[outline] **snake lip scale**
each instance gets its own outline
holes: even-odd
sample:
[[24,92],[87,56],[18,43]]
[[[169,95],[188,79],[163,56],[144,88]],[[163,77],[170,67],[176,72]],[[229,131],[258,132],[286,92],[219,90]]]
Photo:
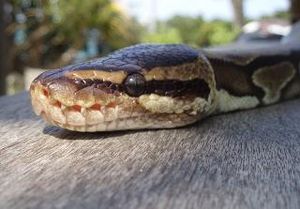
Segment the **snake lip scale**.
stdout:
[[279,51],[278,46],[272,46],[267,50],[254,50],[242,49],[236,50],[228,49],[221,50],[207,49],[197,50],[181,44],[158,45],[154,44],[141,44],[122,49],[102,58],[91,60],[83,63],[67,66],[59,69],[46,71],[40,75],[32,82],[30,89],[33,108],[36,114],[41,116],[47,121],[52,124],[66,129],[85,132],[108,131],[131,129],[173,128],[193,123],[213,114],[237,110],[253,108],[264,105],[272,104],[299,96],[300,92],[299,62],[300,58],[299,50],[287,50],[288,46]]

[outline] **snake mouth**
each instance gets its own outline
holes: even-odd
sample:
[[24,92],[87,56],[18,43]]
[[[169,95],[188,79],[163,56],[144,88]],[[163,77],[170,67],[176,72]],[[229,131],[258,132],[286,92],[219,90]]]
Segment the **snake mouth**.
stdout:
[[[80,100],[71,102],[63,96],[59,97],[48,88],[40,83],[37,82],[32,84],[30,91],[31,95],[33,108],[35,113],[43,117],[46,121],[50,123],[66,129],[85,132],[103,131],[114,130],[120,121],[126,121],[125,119],[129,117],[133,119],[139,115],[138,111],[133,112],[129,107],[124,104],[119,97],[110,96],[110,98],[102,99],[98,101],[94,100],[81,102]],[[132,100],[130,107],[135,103]],[[128,98],[126,101],[129,102]]]
[[[107,94],[107,92],[98,93],[96,98],[94,91],[100,90],[91,86],[86,89],[74,98],[74,90],[72,85],[66,85],[62,82],[59,87],[53,83],[55,92],[49,83],[46,85],[37,80],[31,86],[30,92],[35,113],[41,116],[49,123],[66,129],[83,132],[107,131],[131,129],[164,128],[171,128],[185,125],[193,122],[197,120],[195,107],[202,106],[185,97],[186,103],[178,102],[174,98],[165,96],[160,96],[156,94],[143,95],[139,97],[131,97],[125,94]],[[61,88],[68,86],[68,91]],[[61,93],[63,91],[65,95]],[[81,101],[81,96],[83,97]]]

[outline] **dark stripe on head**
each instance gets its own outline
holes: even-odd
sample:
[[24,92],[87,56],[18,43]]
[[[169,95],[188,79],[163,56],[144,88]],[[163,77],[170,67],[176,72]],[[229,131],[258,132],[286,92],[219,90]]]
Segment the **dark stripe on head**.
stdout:
[[[157,94],[163,96],[169,96],[173,97],[184,96],[198,96],[203,98],[208,99],[210,93],[210,89],[207,83],[202,79],[194,79],[189,81],[171,80],[152,80],[145,83],[143,94]],[[81,89],[92,85],[96,88],[100,89],[104,92],[111,94],[127,93],[125,84],[115,84],[111,82],[107,81],[97,80],[92,80],[87,79],[83,80],[78,80],[72,81],[76,84],[76,88]]]

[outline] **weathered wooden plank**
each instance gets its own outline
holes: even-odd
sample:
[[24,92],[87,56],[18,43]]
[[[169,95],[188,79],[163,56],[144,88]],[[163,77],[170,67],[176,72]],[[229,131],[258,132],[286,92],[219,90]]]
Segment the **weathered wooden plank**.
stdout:
[[87,134],[70,132],[47,125],[32,114],[27,93],[15,96],[0,98],[0,208],[167,208],[300,208],[300,99],[269,107],[217,116],[210,118],[200,123],[181,129],[148,131]]

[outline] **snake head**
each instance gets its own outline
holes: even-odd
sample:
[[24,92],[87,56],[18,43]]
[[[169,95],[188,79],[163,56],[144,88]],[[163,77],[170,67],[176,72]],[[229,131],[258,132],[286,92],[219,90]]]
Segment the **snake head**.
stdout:
[[209,114],[214,109],[215,97],[215,84],[214,75],[207,59],[198,51],[183,45],[155,45],[148,44],[133,46],[119,50],[105,57],[43,73],[34,80],[31,86],[32,103],[36,114],[43,116],[48,122],[66,129],[81,131],[101,131],[131,129],[160,128],[170,128],[190,124]]

